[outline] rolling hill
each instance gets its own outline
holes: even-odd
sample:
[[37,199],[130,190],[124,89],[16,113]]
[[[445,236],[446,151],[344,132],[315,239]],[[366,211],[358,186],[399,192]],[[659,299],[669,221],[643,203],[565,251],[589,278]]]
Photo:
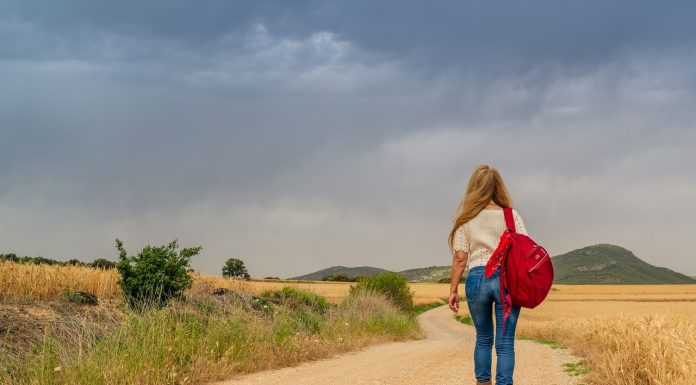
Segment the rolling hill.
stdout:
[[607,244],[600,244],[571,251],[552,258],[555,272],[555,283],[564,284],[675,284],[696,283],[694,279],[666,268],[654,266],[638,258],[630,251],[619,246]]
[[[342,273],[351,278],[358,276],[369,276],[380,273],[386,272],[389,270],[368,266],[356,267],[334,266],[311,273],[295,277],[288,278],[292,280],[321,280],[327,276]],[[438,282],[441,278],[450,278],[450,266],[429,266],[431,267],[417,268],[397,272],[406,276],[409,282]]]
[[[571,251],[552,258],[555,272],[555,283],[562,284],[696,284],[696,278],[681,274],[667,268],[657,267],[641,260],[630,251],[619,246],[607,244],[599,244]],[[334,266],[316,272],[291,278],[299,280],[321,280],[326,276],[340,273],[344,273],[350,277],[361,276],[369,276],[389,270],[368,266],[356,267]],[[431,266],[405,270],[397,273],[406,275],[409,282],[436,282],[450,277],[450,266]]]

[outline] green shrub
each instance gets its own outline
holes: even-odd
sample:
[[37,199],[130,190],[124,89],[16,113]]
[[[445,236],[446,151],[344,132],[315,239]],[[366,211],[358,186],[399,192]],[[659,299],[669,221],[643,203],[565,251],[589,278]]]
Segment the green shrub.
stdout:
[[299,305],[308,307],[322,314],[328,307],[328,303],[324,297],[310,291],[302,290],[287,286],[279,290],[268,290],[262,293],[260,296],[271,300],[276,300],[283,303],[291,305]]
[[182,299],[185,290],[191,287],[192,279],[186,271],[191,258],[200,252],[202,247],[184,248],[177,253],[178,246],[176,240],[165,246],[156,247],[146,246],[138,255],[129,257],[121,241],[117,239],[116,243],[119,254],[118,270],[121,276],[119,282],[126,301],[132,308],[140,309],[146,306],[161,307],[165,305],[172,299]]
[[318,333],[320,330],[324,322],[324,318],[318,313],[309,311],[303,312],[298,312],[297,317],[299,322],[302,326],[304,328],[312,333]]
[[413,306],[413,298],[405,276],[391,272],[387,272],[374,275],[360,280],[357,285],[351,287],[350,291],[351,295],[365,291],[380,293],[384,295],[399,308],[408,312]]

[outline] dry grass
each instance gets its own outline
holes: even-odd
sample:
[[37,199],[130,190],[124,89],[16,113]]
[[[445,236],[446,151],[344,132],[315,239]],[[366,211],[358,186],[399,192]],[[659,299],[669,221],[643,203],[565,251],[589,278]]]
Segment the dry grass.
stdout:
[[346,298],[340,305],[322,308],[290,301],[265,305],[242,291],[222,296],[190,294],[186,301],[174,302],[167,308],[135,313],[120,307],[99,306],[89,307],[40,301],[33,304],[0,305],[0,343],[0,384],[26,385],[61,384],[106,385],[129,384],[199,384],[232,377],[236,374],[293,365],[303,361],[326,357],[376,343],[423,337],[413,315],[402,312],[384,297],[365,293]]
[[[187,299],[161,311],[134,314],[122,306],[117,271],[74,266],[53,266],[1,262],[0,268],[0,384],[42,384],[201,383],[239,373],[295,364],[300,361],[324,357],[380,342],[421,337],[414,317],[398,310],[383,297],[367,295],[346,297],[349,289],[347,284],[264,281],[244,281],[194,274],[194,285],[187,293]],[[256,302],[248,295],[281,288],[289,286],[328,294],[329,299],[338,304],[324,313],[278,305],[271,316],[254,308]],[[67,302],[66,290],[93,292],[100,298],[100,306],[81,306]],[[234,289],[228,296],[211,296],[211,290],[220,287]]]

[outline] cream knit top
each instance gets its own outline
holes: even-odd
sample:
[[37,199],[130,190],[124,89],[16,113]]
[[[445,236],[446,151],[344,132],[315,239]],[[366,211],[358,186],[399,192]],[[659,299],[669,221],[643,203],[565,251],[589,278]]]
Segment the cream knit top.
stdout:
[[[467,265],[468,269],[478,266],[485,266],[493,252],[497,247],[502,233],[506,230],[506,226],[503,211],[502,209],[483,209],[478,215],[459,227],[455,233],[453,244],[453,251],[463,250],[468,254],[468,260]],[[522,219],[518,212],[513,209],[513,217],[517,233],[528,235]]]

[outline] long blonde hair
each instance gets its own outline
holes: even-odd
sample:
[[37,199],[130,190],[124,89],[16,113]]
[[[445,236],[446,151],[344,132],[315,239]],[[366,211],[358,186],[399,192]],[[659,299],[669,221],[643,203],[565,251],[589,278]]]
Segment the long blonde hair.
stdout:
[[448,242],[451,251],[453,251],[453,242],[455,233],[460,226],[469,221],[479,214],[487,205],[492,200],[498,205],[504,208],[512,207],[512,203],[507,189],[499,172],[495,169],[485,164],[481,164],[475,168],[470,178],[465,194],[458,207],[456,216],[453,221],[453,226],[449,235]]

